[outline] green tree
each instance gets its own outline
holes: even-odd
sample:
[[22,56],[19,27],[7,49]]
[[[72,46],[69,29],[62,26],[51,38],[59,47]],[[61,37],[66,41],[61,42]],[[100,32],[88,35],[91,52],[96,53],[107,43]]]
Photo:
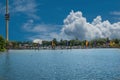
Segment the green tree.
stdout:
[[0,51],[4,51],[5,49],[5,41],[3,37],[1,35],[0,38]]
[[58,43],[56,38],[53,38],[53,42],[54,42],[56,46]]
[[113,41],[117,44],[119,44],[119,40],[117,39],[113,39]]
[[64,45],[64,41],[61,39],[59,43],[60,46],[63,46]]
[[77,46],[81,45],[81,44],[80,40],[76,39],[74,42],[75,46]]
[[51,41],[42,41],[42,45],[43,47],[46,46],[50,46],[51,45]]

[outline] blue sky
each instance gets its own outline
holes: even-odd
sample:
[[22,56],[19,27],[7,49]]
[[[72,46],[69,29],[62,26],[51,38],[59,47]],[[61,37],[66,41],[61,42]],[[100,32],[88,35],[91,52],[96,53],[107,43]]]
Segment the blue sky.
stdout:
[[[74,16],[79,15],[82,13],[82,16],[85,17],[87,25],[88,23],[92,24],[93,20],[98,18],[95,17],[99,16],[101,17],[103,22],[108,20],[113,28],[111,29],[113,29],[116,24],[117,26],[117,33],[108,33],[108,37],[114,38],[113,36],[117,36],[115,38],[120,38],[117,34],[119,34],[120,28],[119,29],[120,25],[120,0],[9,0],[10,19],[9,32],[9,39],[12,40],[22,41],[29,40],[39,39],[50,40],[53,38],[69,38],[69,39],[77,37],[80,39],[88,39],[85,37],[89,37],[89,39],[97,38],[100,36],[101,38],[107,36],[101,35],[96,36],[91,36],[92,34],[88,36],[84,37],[88,28],[85,28],[84,32],[80,31],[83,26],[81,24],[77,23],[75,23],[75,21],[71,24],[66,24],[64,20],[69,20],[68,17],[69,16],[73,17],[71,14],[73,9],[73,14]],[[1,0],[0,3],[0,35],[4,36],[5,38],[5,21],[4,17],[5,11],[5,0]],[[77,27],[76,24],[78,24],[80,30],[75,31]],[[80,34],[85,34],[83,35],[79,35],[75,32],[80,32]],[[96,30],[94,34],[98,33],[99,31]],[[104,34],[104,32],[100,32],[99,34]],[[77,17],[79,18],[81,18],[77,20],[81,20],[83,18]],[[72,28],[74,28],[74,30],[69,30]],[[74,34],[70,35],[68,34],[72,33]],[[64,33],[64,35],[62,35],[60,34]],[[103,25],[104,25],[104,23],[100,24]],[[77,13],[78,11],[78,15]]]

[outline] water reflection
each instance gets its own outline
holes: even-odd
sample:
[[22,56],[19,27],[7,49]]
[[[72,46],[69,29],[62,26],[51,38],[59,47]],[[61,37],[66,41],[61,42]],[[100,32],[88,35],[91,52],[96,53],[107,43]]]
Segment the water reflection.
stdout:
[[4,55],[5,55],[5,62],[3,66],[4,66],[3,71],[4,69],[3,74],[4,78],[6,79],[10,79],[9,74],[11,69],[11,65],[12,63],[10,61],[10,54],[8,50]]

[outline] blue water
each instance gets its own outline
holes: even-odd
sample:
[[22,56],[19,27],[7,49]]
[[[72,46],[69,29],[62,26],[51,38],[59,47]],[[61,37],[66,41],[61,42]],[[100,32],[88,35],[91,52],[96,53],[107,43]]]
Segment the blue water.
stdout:
[[70,50],[28,50],[10,50],[9,53],[5,52],[6,53],[0,53],[0,80],[120,80],[120,49],[74,49]]

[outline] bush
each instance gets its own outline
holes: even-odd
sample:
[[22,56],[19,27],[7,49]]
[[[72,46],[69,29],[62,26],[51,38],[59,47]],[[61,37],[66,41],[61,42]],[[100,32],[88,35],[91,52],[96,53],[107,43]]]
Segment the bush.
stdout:
[[4,39],[1,35],[0,38],[0,51],[5,51],[5,44],[6,44]]

